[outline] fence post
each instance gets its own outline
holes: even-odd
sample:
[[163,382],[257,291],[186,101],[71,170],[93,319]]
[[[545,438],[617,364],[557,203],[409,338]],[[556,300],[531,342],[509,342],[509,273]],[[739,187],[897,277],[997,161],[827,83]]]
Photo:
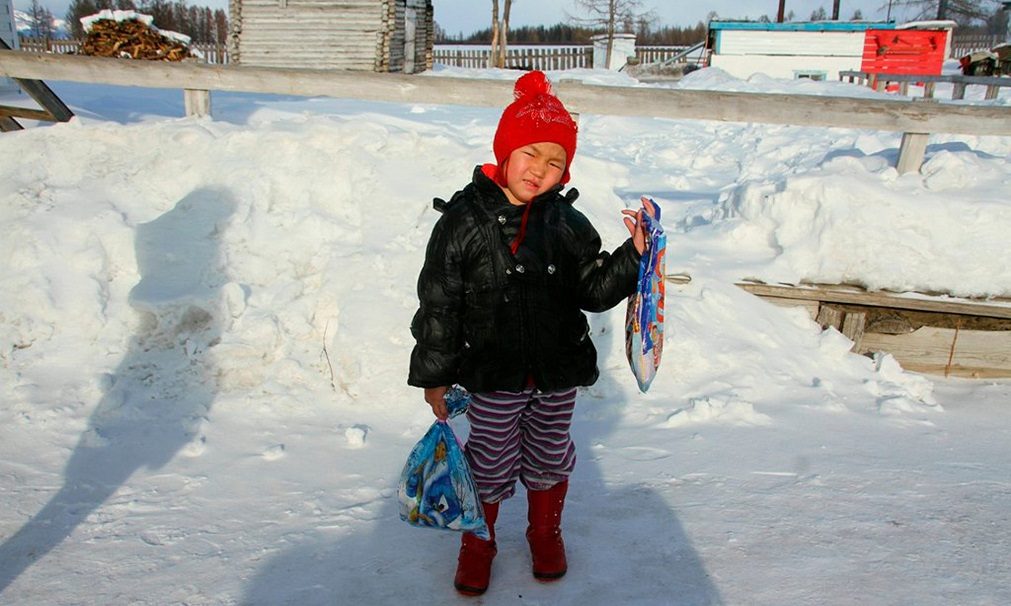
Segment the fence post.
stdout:
[[206,90],[184,89],[184,104],[187,117],[198,117],[209,116],[211,113],[211,102],[210,91]]
[[905,174],[919,170],[924,160],[926,148],[928,141],[929,133],[910,133],[908,132],[903,134],[900,146],[898,162],[896,167],[899,174]]

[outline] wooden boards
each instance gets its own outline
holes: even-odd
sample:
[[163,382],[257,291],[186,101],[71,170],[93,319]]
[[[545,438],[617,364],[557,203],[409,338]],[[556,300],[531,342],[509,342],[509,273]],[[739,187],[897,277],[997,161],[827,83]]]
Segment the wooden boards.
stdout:
[[853,352],[863,354],[886,352],[894,356],[905,369],[924,373],[973,378],[996,378],[1011,377],[1011,300],[997,299],[982,301],[931,296],[915,293],[870,292],[856,287],[837,285],[775,285],[747,282],[737,286],[778,305],[804,307],[823,328],[834,327],[854,342]]
[[[19,130],[23,127],[13,118],[19,117],[37,120],[67,122],[75,115],[55,94],[45,83],[40,80],[13,77],[15,81],[25,93],[32,97],[43,109],[39,110],[6,106],[0,106],[0,132],[7,132]],[[0,38],[0,52],[9,51],[10,47]]]

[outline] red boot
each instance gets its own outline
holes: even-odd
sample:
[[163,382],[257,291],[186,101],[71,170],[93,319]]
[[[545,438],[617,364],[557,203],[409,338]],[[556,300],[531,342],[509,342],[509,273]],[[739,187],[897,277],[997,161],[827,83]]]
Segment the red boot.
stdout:
[[494,526],[499,510],[499,503],[482,503],[486,522],[490,535],[490,540],[486,541],[469,532],[463,534],[454,584],[460,594],[471,596],[483,595],[489,584],[492,561],[497,552]]
[[553,581],[565,575],[567,568],[565,550],[560,528],[561,515],[567,490],[567,481],[563,481],[545,491],[536,491],[528,490],[528,520],[529,524],[526,534],[531,551],[533,575],[540,581]]

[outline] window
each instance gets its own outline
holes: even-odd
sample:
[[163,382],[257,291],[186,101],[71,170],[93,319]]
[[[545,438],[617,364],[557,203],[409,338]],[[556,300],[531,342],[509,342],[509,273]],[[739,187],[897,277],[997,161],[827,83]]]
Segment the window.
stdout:
[[794,75],[795,79],[810,79],[816,81],[825,81],[827,74],[825,71],[801,70],[795,70]]

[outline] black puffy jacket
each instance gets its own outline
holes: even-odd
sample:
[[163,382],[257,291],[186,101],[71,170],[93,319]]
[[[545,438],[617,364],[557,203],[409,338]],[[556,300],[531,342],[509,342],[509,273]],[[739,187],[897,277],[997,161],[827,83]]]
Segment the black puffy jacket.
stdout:
[[629,239],[612,254],[601,252],[601,239],[587,218],[571,206],[579,193],[572,189],[562,197],[560,187],[533,200],[525,236],[515,256],[508,247],[519,227],[524,207],[511,205],[501,189],[477,167],[472,182],[447,203],[436,199],[436,208],[444,213],[433,229],[418,282],[420,306],[410,326],[416,342],[411,358],[408,384],[419,387],[439,387],[457,383],[476,393],[497,390],[520,391],[532,380],[540,390],[556,390],[595,383],[599,372],[584,310],[595,312],[610,309],[635,291],[640,256]]

